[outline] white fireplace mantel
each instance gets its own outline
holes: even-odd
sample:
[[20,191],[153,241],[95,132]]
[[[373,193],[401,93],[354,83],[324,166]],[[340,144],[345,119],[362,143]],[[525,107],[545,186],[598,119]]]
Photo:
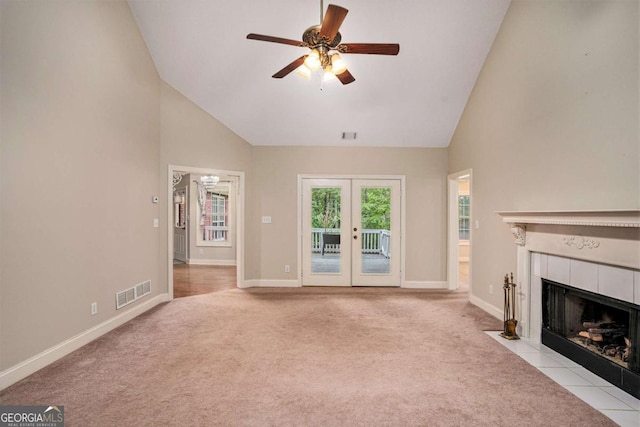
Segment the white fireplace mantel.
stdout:
[[[597,286],[599,279],[605,286],[605,279],[603,275],[618,272],[631,280],[621,286],[632,286],[632,302],[637,304],[640,299],[640,210],[594,210],[590,211],[508,211],[496,212],[511,229],[514,236],[517,250],[517,265],[516,282],[519,286],[519,301],[518,308],[521,315],[519,333],[534,340],[539,339],[541,319],[541,288],[540,279],[546,272],[546,267],[542,268],[545,273],[540,273],[540,261],[563,265],[566,273],[572,286],[582,287],[581,282],[588,281],[590,286]],[[613,286],[618,286],[617,280]]]
[[503,222],[511,224],[536,224],[559,225],[589,226],[608,227],[617,227],[636,228],[640,227],[640,210],[599,210],[595,211],[503,211],[495,212],[503,218]]

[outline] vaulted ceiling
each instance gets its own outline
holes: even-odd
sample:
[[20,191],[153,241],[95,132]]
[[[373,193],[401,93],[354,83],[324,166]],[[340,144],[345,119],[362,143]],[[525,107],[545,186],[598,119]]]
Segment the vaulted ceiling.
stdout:
[[[345,86],[338,81],[322,83],[318,75],[307,81],[294,72],[282,79],[271,78],[272,74],[307,52],[307,48],[245,39],[250,32],[298,40],[309,26],[320,24],[320,0],[269,0],[222,1],[210,0],[130,0],[130,6],[162,79],[253,145],[374,146],[403,147],[447,147],[508,7],[510,0],[336,0],[331,2],[350,10],[339,31],[344,43],[400,43],[399,56],[349,54],[342,56],[356,81]],[[342,140],[342,132],[357,132],[356,140]]]

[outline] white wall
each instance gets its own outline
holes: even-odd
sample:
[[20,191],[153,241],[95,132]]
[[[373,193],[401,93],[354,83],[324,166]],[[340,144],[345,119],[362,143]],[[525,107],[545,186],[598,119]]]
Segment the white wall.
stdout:
[[[159,284],[157,248],[159,244],[159,229],[153,227],[153,219],[159,217],[159,205],[152,204],[152,195],[159,195],[160,80],[126,2],[98,1],[32,1],[1,1],[0,40],[1,176],[0,276],[0,372],[5,370],[139,305],[135,303],[116,313],[115,292],[151,279],[153,297],[167,290]],[[98,302],[98,315],[90,316],[90,302]]]
[[512,235],[495,211],[514,210],[638,209],[640,205],[639,100],[639,14],[637,1],[543,1],[513,0],[460,121],[449,148],[449,172],[473,169],[473,215],[481,227],[473,232],[473,296],[496,307],[502,307],[502,293],[488,294],[489,284],[499,285],[505,274],[515,270],[516,251]]

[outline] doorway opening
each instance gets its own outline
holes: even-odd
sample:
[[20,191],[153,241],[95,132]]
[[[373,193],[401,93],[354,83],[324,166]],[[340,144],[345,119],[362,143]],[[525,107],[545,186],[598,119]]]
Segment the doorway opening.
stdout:
[[244,172],[170,165],[168,177],[168,285],[170,298],[202,294],[242,286],[244,275],[244,250],[243,246],[244,226]]
[[471,291],[472,249],[471,251],[472,237],[472,170],[467,170],[449,175],[448,180],[448,280],[449,290]]
[[401,285],[401,277],[403,257],[402,244],[402,220],[403,181],[402,177],[385,177],[311,178],[301,177],[300,182],[300,259],[300,277],[302,286],[382,286],[397,287]]

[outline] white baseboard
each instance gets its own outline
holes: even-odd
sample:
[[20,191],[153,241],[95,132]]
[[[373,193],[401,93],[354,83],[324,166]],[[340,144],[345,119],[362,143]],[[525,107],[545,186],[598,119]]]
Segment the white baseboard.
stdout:
[[473,304],[495,317],[500,320],[504,320],[503,317],[503,311],[495,306],[491,305],[484,301],[473,295],[470,295],[469,301]]
[[448,289],[448,283],[445,281],[404,281],[400,288],[415,289]]
[[201,259],[188,259],[187,264],[192,265],[196,265],[217,266],[236,266],[236,260],[221,260]]
[[149,300],[134,306],[127,311],[109,319],[81,333],[58,344],[4,371],[0,372],[0,390],[6,388],[65,356],[143,313],[160,304],[170,300],[168,294],[161,294]]
[[298,280],[262,280],[256,279],[254,280],[245,280],[243,288],[259,287],[280,288],[285,288],[300,287]]

